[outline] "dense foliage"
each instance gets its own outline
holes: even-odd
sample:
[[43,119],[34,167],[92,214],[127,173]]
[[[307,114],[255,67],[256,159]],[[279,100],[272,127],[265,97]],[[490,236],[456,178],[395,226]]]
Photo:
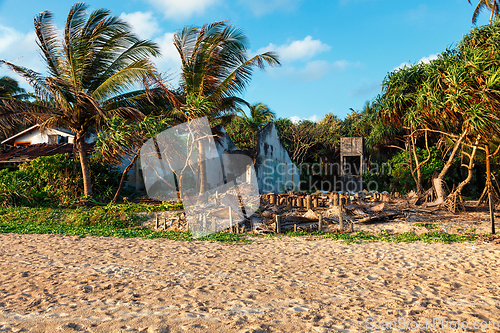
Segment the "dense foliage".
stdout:
[[[83,195],[82,176],[78,161],[76,161],[67,154],[45,157],[39,157],[30,162],[21,165],[20,170],[12,171],[5,169],[0,171],[0,206],[69,206]],[[95,189],[98,198],[104,200],[110,199],[118,186],[120,173],[117,168],[104,164],[100,160],[90,158],[91,174]]]

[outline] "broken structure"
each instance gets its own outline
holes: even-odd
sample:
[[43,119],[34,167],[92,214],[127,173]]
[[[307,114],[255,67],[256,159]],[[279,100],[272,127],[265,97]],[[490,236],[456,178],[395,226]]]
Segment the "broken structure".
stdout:
[[[252,158],[254,162],[255,175],[249,169],[246,173],[247,182],[252,183],[249,177],[256,177],[260,193],[283,193],[289,190],[299,190],[300,186],[300,180],[299,169],[292,162],[278,133],[274,123],[270,122],[258,132],[256,150],[238,150],[222,126],[218,126],[212,129],[217,138],[215,142],[222,163],[223,153],[234,155],[239,154]],[[227,181],[233,178],[236,174],[240,175],[246,172],[239,170],[232,170],[230,163],[224,162],[224,167],[221,174],[216,174],[207,168],[208,177],[207,181],[214,186],[222,181]]]
[[362,175],[366,168],[365,157],[366,155],[364,137],[343,137],[340,141],[340,166],[342,185],[342,192],[361,192],[363,189],[363,179]]

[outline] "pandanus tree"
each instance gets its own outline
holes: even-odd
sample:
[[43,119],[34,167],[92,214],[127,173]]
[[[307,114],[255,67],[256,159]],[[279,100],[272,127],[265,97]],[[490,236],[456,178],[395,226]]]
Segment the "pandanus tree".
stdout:
[[155,66],[149,59],[160,54],[158,46],[153,42],[136,38],[128,24],[104,9],[94,10],[89,15],[87,4],[77,3],[71,7],[61,37],[53,19],[52,14],[46,10],[35,17],[34,22],[37,41],[42,58],[47,67],[47,75],[43,75],[27,68],[19,66],[5,60],[0,60],[0,64],[5,65],[24,78],[33,87],[37,101],[33,104],[21,101],[7,100],[0,100],[0,120],[11,126],[13,119],[20,120],[30,118],[41,124],[41,131],[57,126],[71,129],[75,134],[74,148],[79,158],[83,175],[84,195],[91,196],[92,189],[87,153],[84,143],[85,138],[90,132],[98,130],[106,119],[114,115],[126,118],[138,120],[143,118],[143,114],[137,109],[137,105],[144,102],[144,91],[136,91],[138,85],[148,79],[156,76]]
[[403,149],[398,145],[392,145],[391,147],[407,150],[410,157],[408,162],[410,170],[416,184],[416,192],[420,194],[423,190],[421,168],[428,160],[419,161],[417,157],[415,144],[418,133],[413,130],[422,127],[423,116],[420,112],[419,99],[419,92],[427,75],[424,64],[414,64],[416,65],[406,66],[387,75],[382,84],[383,92],[377,104],[379,107],[380,116],[384,123],[384,127],[388,129],[384,136],[391,134],[400,134],[392,136],[405,144]]
[[[444,177],[450,168],[461,148],[466,147],[468,151],[463,150],[469,161],[463,165],[468,169],[467,177],[448,198],[455,198],[472,176],[473,162],[479,148],[486,152],[487,171],[489,168],[489,150],[492,139],[500,133],[500,63],[497,46],[500,39],[500,25],[495,22],[490,26],[476,28],[459,43],[456,48],[445,51],[437,59],[428,64],[415,65],[403,71],[410,72],[395,75],[406,75],[419,70],[418,79],[411,86],[394,79],[394,75],[387,76],[383,92],[384,110],[382,114],[386,122],[408,129],[412,133],[432,133],[441,136],[442,141],[447,140],[451,142],[450,148],[444,155],[446,162],[443,168],[433,180],[433,187],[437,197],[434,204],[446,204],[443,183]],[[489,173],[486,180],[489,184]]]
[[[279,66],[280,62],[277,55],[271,51],[249,57],[249,43],[247,38],[241,30],[229,24],[225,21],[219,21],[199,27],[186,27],[174,34],[174,44],[180,56],[181,61],[180,90],[175,94],[168,94],[168,98],[175,107],[169,113],[170,118],[183,122],[192,120],[201,117],[206,117],[211,121],[218,120],[224,124],[232,118],[240,106],[249,104],[240,97],[250,82],[254,68],[264,69],[266,65]],[[205,193],[206,177],[206,171],[204,163],[200,162],[200,193]],[[199,156],[204,156],[204,145],[200,144],[198,150]]]

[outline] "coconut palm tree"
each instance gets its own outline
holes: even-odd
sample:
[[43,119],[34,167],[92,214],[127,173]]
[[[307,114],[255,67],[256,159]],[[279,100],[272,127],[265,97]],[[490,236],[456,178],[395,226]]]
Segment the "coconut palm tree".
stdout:
[[[227,123],[238,110],[239,105],[249,105],[239,95],[244,92],[251,79],[254,68],[264,69],[266,64],[272,66],[279,66],[280,62],[277,55],[272,52],[268,52],[250,57],[248,55],[249,46],[248,39],[242,31],[223,20],[198,27],[186,27],[174,34],[174,44],[181,58],[182,68],[180,78],[180,88],[178,94],[169,96],[176,108],[174,108],[171,117],[176,117],[181,121],[187,121],[206,116],[210,121],[218,120],[223,124]],[[205,192],[206,174],[205,165],[200,163],[200,193]],[[199,156],[204,156],[203,145],[199,146]]]
[[274,120],[276,116],[275,112],[274,112],[266,105],[262,103],[256,103],[249,106],[250,112],[250,116],[249,118],[243,110],[240,111],[244,114],[245,118],[256,124],[259,129],[266,123]]
[[5,65],[26,79],[33,88],[38,102],[33,104],[11,100],[0,100],[0,115],[4,115],[3,119],[15,117],[31,117],[41,124],[41,131],[56,126],[68,128],[75,133],[75,151],[79,157],[83,175],[84,195],[91,196],[92,188],[86,148],[84,146],[84,137],[91,132],[99,129],[105,119],[113,115],[134,119],[142,119],[143,115],[135,108],[145,93],[133,90],[145,79],[156,75],[155,67],[148,57],[159,55],[159,48],[155,43],[137,38],[126,23],[105,9],[100,9],[87,13],[87,5],[77,2],[70,9],[62,35],[59,35],[51,13],[47,11],[42,12],[36,16],[34,22],[38,45],[47,68],[48,75],[46,76],[24,67],[18,66],[1,59],[0,63]]
[[[500,1],[498,0],[479,0],[479,1],[474,11],[472,18],[472,22],[475,26],[477,19],[480,13],[486,8],[491,11],[490,19],[489,21],[489,25],[491,25],[493,21],[494,16],[498,16],[499,12],[500,5]],[[472,4],[471,0],[468,0],[470,4]]]
[[7,76],[2,76],[4,77],[0,77],[0,98],[7,98],[22,99],[20,100],[26,99],[29,97],[24,88],[20,87],[18,81],[12,78]]

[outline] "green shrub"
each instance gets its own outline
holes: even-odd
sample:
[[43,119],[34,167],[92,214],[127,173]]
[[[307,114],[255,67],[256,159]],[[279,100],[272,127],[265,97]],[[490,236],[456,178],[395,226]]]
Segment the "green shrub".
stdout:
[[[67,206],[83,195],[83,183],[81,169],[79,161],[73,159],[67,154],[44,157],[39,157],[30,162],[22,164],[19,171],[0,170],[0,205],[5,206]],[[90,158],[89,163],[93,188],[96,197],[105,200],[112,198],[118,186],[120,173],[116,167],[109,166]]]
[[[380,191],[387,190],[385,191],[406,193],[417,188],[410,169],[409,162],[410,159],[407,151],[400,151],[388,161],[391,167],[389,173],[373,173],[369,171],[364,174],[364,181],[367,185],[371,181],[377,182]],[[431,180],[434,172],[440,172],[444,166],[444,162],[441,155],[441,151],[435,147],[431,147],[430,152],[431,156],[430,160],[421,167],[422,181],[422,185],[426,188],[431,187]],[[460,181],[458,166],[454,165],[445,177],[445,181],[449,183]],[[420,162],[427,160],[428,154],[426,149],[417,148],[417,155]]]

